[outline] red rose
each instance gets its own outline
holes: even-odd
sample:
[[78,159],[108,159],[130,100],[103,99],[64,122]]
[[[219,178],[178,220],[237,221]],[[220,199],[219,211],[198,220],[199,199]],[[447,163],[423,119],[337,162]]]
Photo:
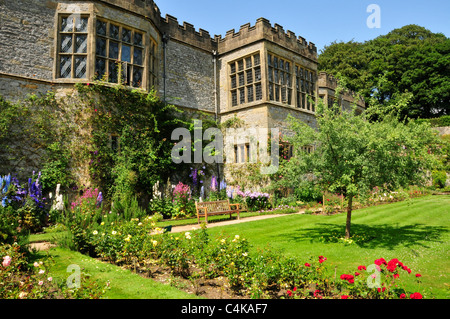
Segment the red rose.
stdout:
[[355,276],[359,276],[360,274],[361,273],[355,272]]
[[393,277],[395,278],[399,278],[399,274],[394,274]]
[[422,299],[422,295],[419,293],[417,292],[410,295],[411,300],[412,299]]
[[406,296],[403,292],[400,296],[400,299],[405,299],[406,297]]
[[358,270],[368,270],[365,268],[367,267],[362,265],[358,267]]
[[421,274],[416,274],[415,276],[418,278],[422,276]]
[[381,266],[383,264],[387,265],[387,263],[385,259],[383,258],[382,258],[375,260],[374,263],[379,266]]
[[290,298],[292,296],[292,292],[289,290],[288,289],[287,293]]
[[343,295],[342,294],[341,299],[347,299],[350,297],[347,295]]
[[377,288],[378,292],[383,292],[387,289],[384,287],[382,288],[378,288],[378,290]]
[[309,267],[312,266],[308,263],[305,263],[306,268],[307,267]]

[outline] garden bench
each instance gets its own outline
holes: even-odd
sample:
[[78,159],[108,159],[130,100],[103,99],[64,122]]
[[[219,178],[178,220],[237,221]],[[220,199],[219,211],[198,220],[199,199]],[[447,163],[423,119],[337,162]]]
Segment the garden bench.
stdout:
[[208,222],[208,216],[229,214],[231,219],[233,213],[237,213],[237,219],[240,219],[239,213],[240,213],[240,204],[230,204],[229,200],[221,200],[223,201],[201,202],[196,202],[196,209],[197,213],[198,223],[200,223],[200,217],[205,217],[206,225]]

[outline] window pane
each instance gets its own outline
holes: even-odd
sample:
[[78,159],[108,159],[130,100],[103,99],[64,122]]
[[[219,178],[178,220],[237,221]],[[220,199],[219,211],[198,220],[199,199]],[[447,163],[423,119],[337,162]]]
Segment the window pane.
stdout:
[[71,78],[71,71],[72,57],[70,56],[61,56],[60,59],[60,77],[65,78]]
[[63,53],[72,53],[73,51],[73,42],[72,35],[62,35],[61,38],[61,45],[60,52]]
[[245,84],[244,79],[244,73],[239,73],[239,86],[243,86]]
[[87,65],[86,61],[86,57],[82,56],[83,57],[77,56],[75,58],[75,78],[85,78],[86,76]]
[[256,100],[262,100],[262,87],[261,83],[259,83],[255,85],[255,88]]
[[244,62],[245,61],[241,60],[239,61],[238,62],[238,70],[241,71],[244,69]]
[[97,58],[96,60],[95,67],[96,78],[101,80],[106,72],[106,60]]
[[232,98],[232,106],[237,106],[237,91],[235,90],[231,92]]
[[252,67],[252,59],[253,58],[249,57],[247,58],[246,59],[246,68],[248,68]]
[[110,32],[109,36],[114,39],[119,40],[119,26],[118,26],[111,24],[110,25]]
[[88,19],[89,18],[83,18],[77,17],[75,20],[75,31],[78,32],[87,33]]
[[109,61],[109,81],[114,83],[118,83],[118,69],[117,64],[113,61]]
[[140,46],[144,45],[143,44],[143,35],[141,33],[135,32],[134,37],[134,44]]
[[63,17],[61,20],[61,32],[73,32],[74,28],[73,19],[73,17]]
[[246,89],[242,88],[240,89],[239,90],[240,100],[240,104],[245,104],[245,90]]
[[142,82],[143,68],[135,67],[134,66],[133,75],[133,81],[132,85],[135,87],[140,87],[142,86]]
[[76,38],[76,45],[75,52],[78,53],[87,53],[87,35],[77,35]]
[[138,65],[142,65],[143,63],[143,51],[142,49],[134,48],[134,58],[133,63]]
[[260,56],[261,55],[257,54],[255,55],[254,56],[254,65],[256,66],[260,65]]
[[119,57],[119,44],[115,42],[111,41],[110,40],[109,49],[109,57],[113,59],[118,59]]
[[260,67],[256,67],[258,68],[255,68],[255,80],[256,82],[261,81],[261,71]]
[[233,64],[230,64],[230,73],[232,74],[236,73],[236,67],[235,63],[231,63]]
[[251,69],[249,70],[247,70],[246,73],[247,80],[247,84],[249,84],[253,83],[253,70]]
[[131,30],[124,28],[122,30],[122,41],[124,42],[131,43],[131,34],[132,34]]
[[253,102],[254,100],[254,91],[253,93],[254,89],[253,86],[248,86],[247,89],[247,96],[248,102]]
[[125,62],[131,63],[131,47],[127,45],[122,45],[122,55],[121,59],[124,63]]
[[106,57],[106,39],[104,39],[100,37],[99,36],[96,40],[96,54],[102,56]]
[[106,36],[107,24],[106,22],[101,21],[97,20],[96,25],[96,29],[97,35],[102,35]]
[[233,89],[237,87],[237,84],[236,75],[232,75],[234,76],[231,76],[231,86]]

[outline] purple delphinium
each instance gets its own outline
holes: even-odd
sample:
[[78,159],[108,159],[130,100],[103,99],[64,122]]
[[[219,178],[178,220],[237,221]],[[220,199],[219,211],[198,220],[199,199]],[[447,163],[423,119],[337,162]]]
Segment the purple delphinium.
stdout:
[[100,207],[103,201],[103,199],[102,192],[98,192],[100,193],[98,194],[96,204],[97,208]]

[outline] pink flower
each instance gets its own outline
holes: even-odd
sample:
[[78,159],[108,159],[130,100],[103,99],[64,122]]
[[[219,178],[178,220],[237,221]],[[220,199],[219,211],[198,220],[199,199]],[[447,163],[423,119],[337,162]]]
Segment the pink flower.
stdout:
[[39,281],[38,285],[42,286],[43,285],[43,281]]
[[4,257],[3,258],[3,264],[2,262],[3,267],[8,267],[11,263],[11,258],[10,256],[6,256]]

